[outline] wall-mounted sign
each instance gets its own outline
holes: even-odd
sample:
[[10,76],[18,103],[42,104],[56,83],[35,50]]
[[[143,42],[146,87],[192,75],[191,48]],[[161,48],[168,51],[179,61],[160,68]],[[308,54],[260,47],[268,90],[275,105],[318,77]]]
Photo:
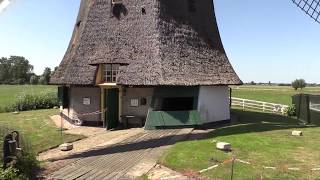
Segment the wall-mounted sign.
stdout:
[[90,98],[83,98],[83,104],[86,105],[90,105],[91,103],[91,102]]
[[134,107],[138,107],[139,105],[139,99],[131,99],[130,104],[130,106]]

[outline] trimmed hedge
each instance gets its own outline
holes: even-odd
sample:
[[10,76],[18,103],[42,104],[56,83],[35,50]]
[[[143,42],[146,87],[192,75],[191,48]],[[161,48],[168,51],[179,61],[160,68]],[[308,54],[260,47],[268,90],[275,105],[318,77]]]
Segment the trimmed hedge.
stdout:
[[41,109],[47,109],[52,108],[56,106],[59,106],[59,101],[56,93],[50,92],[52,93],[38,94],[39,95],[28,94],[19,96],[16,101],[12,104],[0,109],[0,112],[6,112],[23,111]]

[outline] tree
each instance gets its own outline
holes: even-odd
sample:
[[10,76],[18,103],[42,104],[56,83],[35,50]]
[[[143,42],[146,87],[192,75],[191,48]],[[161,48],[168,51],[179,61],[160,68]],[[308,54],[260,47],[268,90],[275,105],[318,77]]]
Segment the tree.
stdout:
[[38,81],[39,84],[46,84],[46,81],[44,76],[41,76]]
[[253,80],[252,82],[251,80],[250,85],[256,85],[256,84]]
[[6,58],[2,57],[0,60],[0,84],[22,84],[27,83],[29,82],[30,74],[31,74],[33,70],[33,66],[29,64],[29,61],[25,58],[21,56],[11,56],[10,58]]
[[[51,69],[48,67],[46,67],[40,79],[42,80],[42,83],[40,84],[49,84],[51,73]],[[41,79],[42,78],[44,79]]]
[[11,80],[11,72],[10,70],[12,65],[9,61],[8,58],[2,57],[0,60],[0,84],[8,84]]
[[57,71],[58,67],[57,65],[51,73],[51,76]]
[[303,79],[297,79],[293,81],[291,85],[296,91],[298,88],[303,89],[305,87],[306,87],[307,84],[305,80]]
[[39,77],[35,75],[32,75],[30,78],[30,84],[34,85],[38,84]]

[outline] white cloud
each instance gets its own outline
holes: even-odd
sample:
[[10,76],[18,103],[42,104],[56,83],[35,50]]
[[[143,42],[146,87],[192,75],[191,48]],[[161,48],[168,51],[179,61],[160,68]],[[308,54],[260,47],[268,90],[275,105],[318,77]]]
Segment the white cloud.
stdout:
[[8,7],[11,2],[11,0],[0,0],[0,13],[1,13]]

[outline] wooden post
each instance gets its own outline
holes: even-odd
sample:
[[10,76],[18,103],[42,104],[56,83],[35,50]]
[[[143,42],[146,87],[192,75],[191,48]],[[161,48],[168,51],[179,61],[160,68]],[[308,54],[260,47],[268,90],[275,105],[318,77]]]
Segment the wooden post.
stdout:
[[232,88],[229,88],[229,105],[231,109],[232,103]]
[[231,172],[231,180],[233,180],[234,174],[234,169],[235,157],[232,157],[232,161]]
[[100,104],[101,110],[101,120],[103,124],[103,127],[106,127],[105,118],[105,89],[101,87],[101,93],[100,91],[101,95],[100,93],[101,100],[100,98],[101,106]]
[[242,103],[242,107],[244,111],[245,105],[245,100],[243,98]]
[[117,89],[119,89],[119,108],[118,106],[119,110],[118,112],[118,116],[119,122],[121,120],[122,110],[122,100],[123,92],[123,88],[121,86]]
[[308,124],[311,123],[311,119],[310,104],[310,99],[309,95],[306,95],[307,110],[307,120]]
[[297,118],[300,119],[301,113],[302,97],[302,94],[299,94],[299,103],[297,111]]

